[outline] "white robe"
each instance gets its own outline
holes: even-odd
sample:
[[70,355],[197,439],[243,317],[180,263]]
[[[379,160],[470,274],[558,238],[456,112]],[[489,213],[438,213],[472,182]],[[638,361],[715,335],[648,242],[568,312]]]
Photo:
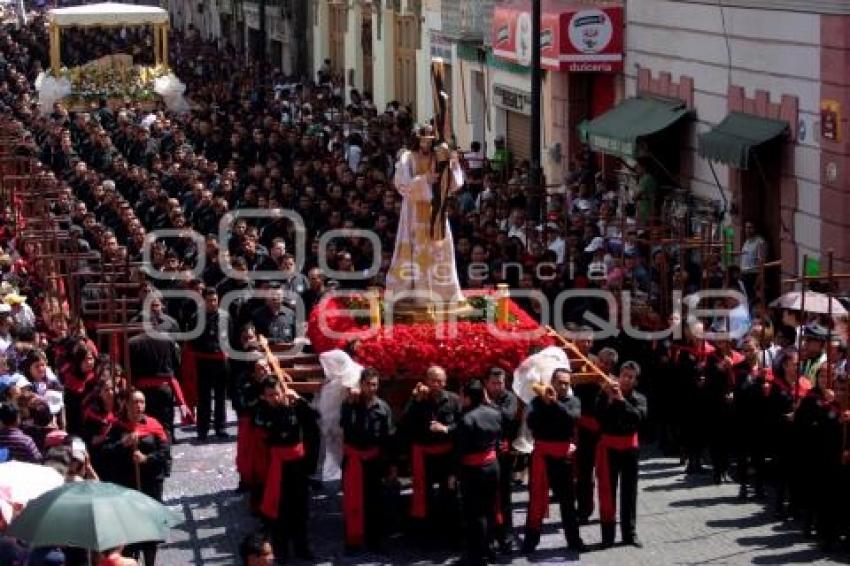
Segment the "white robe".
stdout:
[[[453,240],[447,219],[445,227],[445,237],[441,240],[433,240],[430,235],[432,189],[425,175],[415,175],[415,164],[413,154],[408,151],[403,153],[396,167],[395,187],[403,197],[393,258],[386,279],[387,294],[419,299],[425,298],[430,302],[455,303],[462,302],[463,298],[456,268]],[[452,169],[452,191],[456,191],[463,183],[463,174],[458,163],[453,160],[450,165]]]

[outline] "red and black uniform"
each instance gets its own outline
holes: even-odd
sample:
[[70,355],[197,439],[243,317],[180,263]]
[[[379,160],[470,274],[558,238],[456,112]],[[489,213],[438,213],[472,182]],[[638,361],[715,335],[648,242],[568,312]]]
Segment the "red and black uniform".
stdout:
[[[600,385],[594,381],[575,385],[573,389],[576,396],[580,401],[581,409],[581,415],[577,422],[576,485],[579,521],[586,522],[594,510],[594,472],[596,447],[599,437],[599,424],[594,413],[601,391]],[[591,371],[582,365],[575,371],[584,372]]]
[[197,379],[197,430],[199,439],[205,439],[208,434],[211,418],[216,435],[224,435],[226,423],[226,393],[230,377],[229,363],[222,349],[222,327],[220,329],[219,312],[217,311],[200,313],[205,317],[202,334],[191,343],[191,350],[194,360]]
[[793,449],[793,425],[792,420],[795,404],[795,398],[793,388],[781,375],[776,374],[770,385],[767,397],[767,422],[771,433],[765,441],[773,444],[772,449],[774,457],[776,504],[776,511],[780,514],[785,513],[785,504],[789,497],[792,511],[796,511],[797,503],[795,494],[791,493],[792,468],[796,465]]
[[[512,494],[513,472],[515,464],[515,457],[512,451],[512,444],[517,436],[520,424],[519,407],[518,398],[512,391],[505,390],[501,396],[490,400],[491,404],[501,414],[501,428],[502,434],[498,450],[499,470],[499,502],[501,510],[510,510],[512,502],[511,498]],[[512,539],[513,524],[512,513],[506,511],[501,514],[502,520],[497,526],[497,538],[502,545],[506,544]]]
[[523,548],[524,552],[532,552],[539,543],[543,520],[548,514],[550,488],[560,506],[561,520],[568,546],[579,549],[582,545],[579,533],[575,496],[573,458],[576,451],[576,434],[577,423],[581,415],[581,400],[576,396],[571,395],[549,403],[539,397],[532,400],[527,417],[527,424],[534,438],[534,447],[532,452],[529,485],[529,506]]
[[[768,418],[768,399],[770,384],[767,379],[769,371],[750,364],[745,361],[734,367],[736,379],[733,408],[734,438],[736,453],[736,473],[740,488],[739,496],[743,499],[747,497],[749,486],[754,486],[756,495],[760,497],[764,495],[765,462],[770,450],[765,441],[774,433],[770,430]],[[751,467],[755,476],[749,475]]]
[[383,530],[383,497],[382,482],[391,453],[391,445],[394,428],[391,408],[383,399],[376,398],[367,404],[361,401],[344,403],[341,408],[340,425],[343,432],[343,514],[345,526],[345,543],[348,548],[357,548],[365,544],[370,548],[378,548]]
[[89,448],[92,466],[101,478],[106,476],[108,463],[103,448],[111,430],[119,421],[113,412],[105,410],[100,399],[92,399],[87,401],[83,411],[81,437],[86,443]]
[[707,443],[705,426],[709,412],[705,388],[706,380],[705,372],[708,357],[714,350],[713,346],[700,342],[682,345],[672,345],[671,356],[680,385],[681,394],[680,398],[683,454],[687,460],[686,473],[700,473],[702,469],[702,457]]
[[308,470],[305,458],[304,437],[304,423],[315,416],[305,400],[299,398],[289,405],[271,406],[264,404],[263,413],[270,459],[260,511],[274,526],[275,554],[286,558],[291,540],[296,555],[302,558],[310,557],[307,533],[309,493]]
[[254,451],[260,449],[259,444],[261,440],[255,420],[260,394],[260,386],[253,378],[253,368],[248,365],[247,369],[239,379],[232,402],[234,410],[238,418],[236,457],[236,468],[240,478],[240,485],[250,490],[262,484],[260,474],[255,465]]
[[792,471],[792,493],[796,493],[803,522],[804,533],[809,537],[815,528],[824,542],[831,545],[837,538],[837,520],[840,516],[840,508],[834,504],[837,500],[836,487],[840,483],[841,471],[843,433],[840,421],[840,407],[835,403],[825,401],[822,390],[814,387],[801,399],[793,418],[795,461]]
[[464,514],[467,530],[468,563],[472,565],[486,565],[490,541],[494,539],[496,526],[502,513],[511,513],[510,507],[500,510],[498,493],[500,472],[498,460],[498,451],[502,436],[502,415],[493,407],[482,404],[466,412],[457,425],[455,447],[460,463],[460,476]]
[[133,385],[144,393],[146,400],[147,412],[165,427],[170,439],[174,439],[175,397],[180,405],[185,402],[182,398],[182,390],[175,376],[179,363],[179,348],[174,340],[167,338],[153,338],[145,333],[132,337],[129,341],[130,362]]
[[[154,499],[161,502],[163,498],[163,486],[165,478],[170,474],[171,458],[169,437],[161,424],[153,417],[143,415],[137,423],[120,422],[112,426],[103,447],[103,451],[107,465],[107,473],[102,479],[133,489],[137,489]],[[143,552],[146,564],[155,564],[156,542],[130,546],[125,550],[129,554]],[[138,438],[137,447],[127,446],[123,442],[127,434],[136,433]],[[148,458],[138,466],[133,462],[132,454],[137,449]]]
[[610,400],[607,395],[601,396],[597,408],[597,418],[600,424],[600,439],[598,444],[596,465],[599,497],[600,519],[603,545],[612,545],[615,539],[617,495],[618,485],[620,492],[620,523],[623,542],[628,544],[636,541],[636,518],[638,485],[639,442],[638,432],[647,415],[647,402],[645,397],[637,391],[632,391],[621,400]]
[[715,483],[721,483],[728,472],[731,451],[732,425],[732,405],[728,395],[733,394],[736,384],[734,367],[743,361],[743,357],[739,352],[731,351],[726,358],[720,351],[716,351],[707,358],[705,379],[704,394],[710,425],[707,436],[709,451],[711,458]]
[[[402,421],[403,429],[411,444],[411,460],[413,491],[412,496],[411,517],[417,520],[434,519],[434,525],[440,524],[450,532],[457,532],[451,525],[457,523],[457,490],[450,489],[448,479],[454,475],[453,441],[454,431],[462,415],[461,403],[457,395],[447,391],[441,391],[438,398],[413,399],[408,405]],[[431,488],[436,483],[440,485],[439,508],[435,514],[429,508]],[[448,427],[448,434],[430,431],[432,421],[436,421]]]
[[95,381],[95,375],[92,370],[84,374],[73,363],[67,363],[60,371],[60,377],[63,384],[63,393],[65,409],[66,428],[69,432],[77,434],[81,432],[83,417],[83,400],[89,392]]

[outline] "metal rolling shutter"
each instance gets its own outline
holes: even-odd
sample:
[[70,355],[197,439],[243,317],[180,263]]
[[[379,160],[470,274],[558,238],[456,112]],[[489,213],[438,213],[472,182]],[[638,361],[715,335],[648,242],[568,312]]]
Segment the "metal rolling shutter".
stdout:
[[531,147],[530,133],[531,121],[530,116],[521,113],[506,111],[506,144],[508,149],[512,155],[514,165],[518,164],[522,160],[530,159],[530,145]]

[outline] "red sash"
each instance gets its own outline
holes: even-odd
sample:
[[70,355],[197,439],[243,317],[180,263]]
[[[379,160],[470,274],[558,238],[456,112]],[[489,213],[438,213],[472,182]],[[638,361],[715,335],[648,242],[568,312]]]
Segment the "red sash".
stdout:
[[412,499],[411,516],[414,518],[424,519],[427,515],[427,493],[425,460],[427,456],[440,455],[448,454],[452,449],[452,443],[445,443],[430,445],[412,444]]
[[273,446],[270,451],[271,459],[260,511],[268,518],[274,520],[278,518],[281,498],[281,487],[285,471],[286,463],[304,458],[305,452],[302,442],[291,446]]
[[145,422],[139,422],[133,423],[124,421],[122,424],[123,428],[129,432],[135,433],[140,438],[148,436],[153,436],[164,442],[168,442],[168,437],[162,425],[154,418],[144,414]]
[[548,516],[549,500],[549,484],[546,463],[546,458],[569,459],[575,450],[575,445],[567,441],[559,442],[535,440],[532,454],[531,467],[531,474],[529,482],[529,507],[527,519],[528,528],[535,531],[540,531],[544,518]]
[[497,454],[496,449],[482,452],[467,454],[462,457],[461,461],[464,466],[475,467],[481,467],[495,462],[497,458]]
[[188,409],[188,417],[182,418],[183,424],[189,424],[194,422],[194,416],[188,405],[179,381],[173,376],[142,376],[134,379],[134,385],[140,389],[152,389],[160,387],[163,385],[169,385],[180,406]]
[[343,470],[343,510],[346,544],[353,547],[358,547],[362,545],[365,531],[364,510],[363,475],[363,462],[376,459],[380,454],[379,446],[364,450],[345,444],[343,448],[345,463]]
[[[469,467],[482,467],[497,461],[497,451],[494,449],[488,451],[464,455],[461,459],[462,465]],[[504,520],[500,503],[500,498],[497,496],[495,500],[495,509],[494,511],[495,523],[500,526],[504,524]]]
[[616,501],[612,487],[609,465],[609,450],[625,451],[639,449],[638,433],[627,436],[603,434],[597,444],[596,463],[597,481],[600,517],[601,524],[616,522]]
[[577,426],[591,432],[599,433],[600,427],[598,420],[592,415],[587,415],[581,415],[577,422]]

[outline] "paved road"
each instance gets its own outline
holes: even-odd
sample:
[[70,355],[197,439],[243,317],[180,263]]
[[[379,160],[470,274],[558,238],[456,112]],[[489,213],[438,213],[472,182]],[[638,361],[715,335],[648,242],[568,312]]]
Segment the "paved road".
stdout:
[[[784,564],[798,563],[833,564],[847,555],[827,558],[800,536],[792,524],[776,522],[759,504],[736,502],[737,489],[734,485],[714,486],[707,479],[685,480],[676,460],[652,457],[642,462],[638,517],[638,529],[645,548],[617,547],[582,554],[581,564],[603,565],[624,564],[668,565],[691,564]],[[184,440],[175,446],[173,476],[166,484],[166,503],[187,520],[161,548],[158,565],[229,565],[237,563],[236,555],[239,539],[258,526],[247,511],[242,496],[235,492],[237,480],[233,463],[236,444],[232,441],[198,446]],[[400,537],[389,541],[385,556],[367,555],[352,558],[343,556],[340,505],[335,489],[331,486],[315,495],[312,510],[311,540],[318,564],[386,565],[395,564],[449,564],[458,553],[417,549]],[[554,505],[538,552],[528,560],[518,557],[502,560],[506,564],[570,564],[579,562],[578,556],[567,554],[563,548],[563,538],[552,523],[557,514]],[[515,495],[515,524],[524,525],[526,496],[524,490]],[[582,538],[591,546],[600,542],[598,524],[582,527]]]

